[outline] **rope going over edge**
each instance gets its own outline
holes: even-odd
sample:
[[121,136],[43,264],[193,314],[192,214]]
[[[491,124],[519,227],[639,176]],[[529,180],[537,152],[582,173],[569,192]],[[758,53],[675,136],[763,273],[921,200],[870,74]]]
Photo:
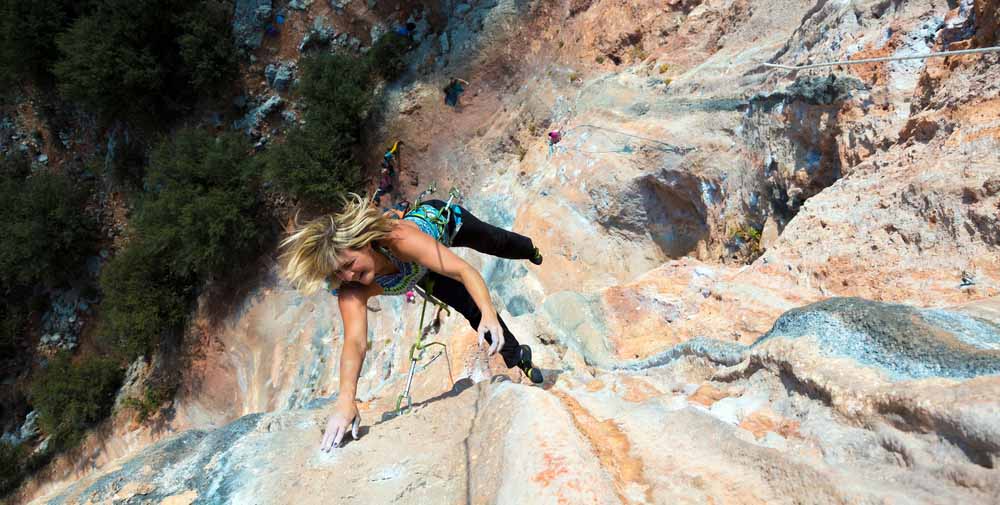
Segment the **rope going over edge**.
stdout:
[[800,70],[832,66],[860,64],[880,62],[930,58],[939,57],[945,57],[955,55],[974,54],[1000,51],[1000,46],[993,47],[939,52],[920,55],[870,58],[855,60],[846,60],[833,62],[794,66],[776,64],[772,63],[762,63],[765,67],[789,70]]

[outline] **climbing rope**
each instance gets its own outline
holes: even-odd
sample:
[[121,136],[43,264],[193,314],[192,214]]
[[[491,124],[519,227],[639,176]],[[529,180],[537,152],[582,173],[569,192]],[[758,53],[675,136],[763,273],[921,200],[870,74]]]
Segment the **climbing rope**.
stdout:
[[422,192],[418,195],[414,201],[417,204],[425,200],[426,197],[432,195],[436,190],[436,181],[432,181],[430,185]]
[[[427,364],[428,365],[444,354],[448,368],[449,379],[454,387],[454,381],[451,368],[450,357],[447,350],[447,345],[438,341],[425,342],[424,340],[431,328],[438,328],[440,324],[441,314],[450,315],[447,305],[432,296],[433,288],[433,280],[428,280],[423,290],[418,287],[418,291],[424,299],[422,306],[417,341],[411,346],[409,354],[410,364],[408,375],[404,391],[398,396],[395,411],[397,415],[412,407],[412,399],[410,392],[418,363],[423,357],[424,351],[433,346],[442,346],[442,351],[430,359]],[[432,303],[438,307],[434,323],[425,327],[424,324],[428,302]]]
[[[651,147],[659,151],[683,155],[694,150],[694,148],[678,146],[652,138],[642,136],[611,128],[588,124],[582,124],[561,132],[562,136],[560,142],[565,140],[566,136],[575,130],[584,129],[590,129],[610,132],[651,144],[658,147]],[[563,145],[562,149],[575,151],[587,154],[630,154],[635,152],[635,148],[629,143],[625,143],[620,149],[603,151],[599,151],[587,150]],[[554,151],[556,144],[550,142],[550,155]]]
[[945,57],[955,55],[974,54],[1000,51],[1000,46],[992,47],[938,52],[920,55],[900,56],[872,58],[831,62],[796,66],[792,66],[769,63],[762,63],[765,67],[789,70],[800,70],[833,66],[871,63],[891,61],[895,61],[941,57]]

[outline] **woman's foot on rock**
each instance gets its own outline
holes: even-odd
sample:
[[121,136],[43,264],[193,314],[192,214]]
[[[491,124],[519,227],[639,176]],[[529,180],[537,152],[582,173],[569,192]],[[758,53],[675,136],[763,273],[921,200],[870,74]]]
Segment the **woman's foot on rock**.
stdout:
[[536,265],[541,265],[543,261],[543,257],[537,247],[535,247],[533,257],[529,259],[529,261]]
[[540,370],[533,366],[530,346],[521,344],[519,348],[519,358],[517,367],[521,369],[533,384],[540,384],[543,382],[544,378]]

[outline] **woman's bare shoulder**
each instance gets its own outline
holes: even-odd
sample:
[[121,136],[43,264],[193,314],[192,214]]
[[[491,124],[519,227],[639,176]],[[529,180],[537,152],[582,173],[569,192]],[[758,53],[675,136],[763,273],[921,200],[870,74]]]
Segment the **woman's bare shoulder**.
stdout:
[[395,249],[395,244],[414,236],[415,233],[422,233],[419,227],[413,222],[405,220],[398,220],[394,222],[393,229],[387,237],[381,241],[385,245],[386,245],[391,249]]

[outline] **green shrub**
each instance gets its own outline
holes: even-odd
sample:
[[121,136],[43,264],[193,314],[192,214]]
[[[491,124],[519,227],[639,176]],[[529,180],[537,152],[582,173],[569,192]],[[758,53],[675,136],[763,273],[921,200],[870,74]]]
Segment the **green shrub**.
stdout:
[[132,397],[126,398],[123,402],[124,406],[134,409],[139,422],[145,421],[163,405],[173,397],[177,389],[175,384],[173,387],[153,386],[146,387],[141,397]]
[[387,81],[392,81],[398,78],[406,69],[405,55],[410,43],[409,38],[393,31],[385,34],[379,38],[366,55],[366,63],[372,73],[379,76]]
[[235,51],[228,22],[228,4],[205,0],[191,3],[174,0],[102,0],[95,11],[74,21],[70,28],[55,38],[62,56],[53,67],[60,91],[68,98],[108,117],[135,117],[149,120],[181,112],[203,93],[228,83],[220,81],[235,73]]
[[124,251],[115,256],[102,272],[101,287],[104,294],[101,333],[108,348],[128,358],[152,351],[165,333],[178,330],[183,323],[190,298],[201,281],[214,276],[227,276],[238,266],[255,258],[267,234],[259,219],[261,203],[258,197],[256,167],[249,157],[250,147],[242,136],[229,134],[216,138],[201,130],[182,130],[172,139],[162,143],[153,151],[144,184],[146,188],[131,225],[131,241]]
[[195,94],[212,93],[225,88],[236,75],[238,69],[236,53],[229,19],[234,7],[229,2],[207,1],[180,17],[178,42],[184,73]]
[[54,454],[53,450],[49,449],[35,453],[28,444],[22,444],[17,446],[7,443],[0,442],[0,504],[5,505],[12,502],[5,501],[5,496],[16,490],[25,478],[49,462]]
[[0,442],[0,497],[14,490],[23,478],[23,471],[22,462],[27,456],[26,446],[15,446],[9,443],[4,442]]
[[302,71],[300,90],[304,102],[307,106],[306,119],[308,123],[318,123],[334,127],[334,131],[341,132],[356,140],[360,132],[361,123],[366,117],[370,109],[373,97],[372,92],[373,84],[367,63],[359,57],[345,54],[332,54],[326,53],[305,58],[301,63]]
[[745,244],[746,260],[747,264],[751,263],[763,253],[763,248],[761,244],[761,231],[750,225],[742,225],[735,230],[731,236],[734,241]]
[[275,146],[265,157],[268,177],[282,189],[300,200],[323,207],[327,207],[337,202],[339,197],[347,191],[357,191],[361,185],[361,166],[351,153],[355,141],[352,137],[340,134],[331,128],[308,124],[303,127],[297,127],[288,133],[285,143]]
[[324,54],[308,57],[302,61],[302,75],[299,87],[306,109],[305,124],[289,131],[284,143],[272,147],[264,157],[267,178],[279,188],[305,203],[328,208],[346,191],[358,191],[361,186],[361,165],[356,155],[357,146],[362,135],[362,127],[370,112],[374,97],[373,92],[377,78],[394,80],[405,70],[404,56],[409,44],[409,38],[393,32],[382,36],[363,58],[345,54]]
[[52,435],[57,448],[67,448],[76,444],[82,437],[85,430],[105,418],[109,414],[122,379],[122,369],[113,361],[103,358],[90,358],[74,364],[64,352],[53,359],[34,379],[31,388],[31,403],[38,412],[39,427],[46,433]]
[[4,178],[25,179],[31,172],[31,161],[29,157],[24,155],[13,155],[11,156],[0,156],[0,178]]
[[128,361],[152,351],[166,331],[177,331],[185,320],[191,286],[185,287],[181,280],[173,278],[141,242],[135,241],[114,257],[102,270],[100,283],[104,298],[101,305],[100,342],[114,355]]
[[95,234],[94,222],[82,212],[88,192],[66,176],[41,172],[24,179],[7,175],[5,170],[0,176],[0,237],[0,284],[8,289],[17,285],[31,285],[39,283],[51,286],[71,279],[80,269],[84,258],[91,248]]
[[300,89],[307,108],[305,125],[292,129],[288,134],[285,142],[272,148],[264,158],[268,178],[280,188],[295,197],[313,204],[328,206],[346,191],[357,191],[361,182],[361,168],[354,151],[360,137],[361,127],[369,112],[372,101],[372,81],[365,62],[359,58],[340,54],[325,54],[308,58],[302,62],[303,74]]
[[27,310],[19,304],[15,303],[11,304],[4,300],[0,302],[0,366],[6,367],[6,362],[16,360],[21,357],[17,355],[22,334],[28,322],[28,317]]
[[171,140],[161,144],[152,154],[145,183],[148,192],[134,222],[135,232],[156,257],[178,278],[224,275],[237,264],[248,260],[257,253],[263,236],[256,220],[259,204],[254,166],[248,155],[251,148],[243,136],[228,134],[216,138],[200,130],[182,130]]
[[0,74],[6,79],[22,77],[49,78],[52,65],[59,56],[56,44],[56,35],[66,29],[74,18],[88,8],[91,2],[68,0],[0,0]]
[[163,94],[163,77],[166,71],[153,46],[159,30],[154,28],[146,37],[147,28],[159,19],[150,19],[152,1],[108,0],[95,13],[76,20],[68,31],[57,36],[57,43],[64,56],[53,66],[60,91],[69,99],[80,103],[93,111],[113,116],[130,113],[140,113],[158,107],[157,98]]
[[124,190],[128,196],[135,196],[141,188],[148,156],[148,146],[146,142],[134,135],[129,135],[126,130],[118,130],[111,133],[114,137],[113,149],[108,151],[106,157],[91,159],[85,168],[93,173],[103,173],[109,176],[112,181]]

